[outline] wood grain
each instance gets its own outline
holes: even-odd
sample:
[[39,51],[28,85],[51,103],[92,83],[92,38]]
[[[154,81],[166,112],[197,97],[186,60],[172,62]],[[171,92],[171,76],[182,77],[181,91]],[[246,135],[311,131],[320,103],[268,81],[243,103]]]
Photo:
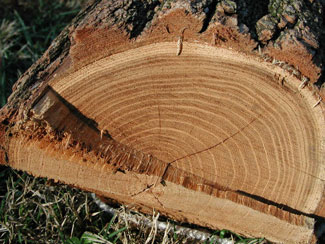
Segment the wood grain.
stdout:
[[321,118],[316,118],[312,98],[310,104],[297,89],[298,82],[289,77],[283,87],[275,77],[273,70],[249,59],[226,50],[215,49],[204,46],[184,43],[184,49],[181,57],[175,56],[176,43],[161,43],[147,46],[114,55],[89,65],[73,74],[50,84],[62,97],[79,109],[81,113],[97,122],[99,129],[107,130],[114,140],[144,153],[149,154],[168,164],[222,186],[256,195],[307,213],[313,213],[318,205],[317,199],[322,195],[324,175],[322,149],[320,143],[322,135],[319,125]]
[[[143,212],[152,213],[153,208],[167,217],[215,229],[229,229],[248,236],[262,236],[274,242],[287,243],[311,243],[315,241],[314,234],[315,218],[325,218],[324,169],[325,134],[324,127],[324,106],[320,92],[310,84],[319,76],[319,66],[315,63],[309,50],[298,44],[299,50],[291,53],[291,49],[281,50],[268,44],[263,48],[247,33],[241,33],[236,16],[223,15],[215,5],[208,5],[210,13],[193,1],[173,1],[170,6],[144,1],[142,5],[125,5],[123,1],[103,1],[91,3],[54,42],[46,53],[18,81],[8,103],[0,112],[0,163],[40,176],[46,177],[102,195]],[[309,81],[302,87],[302,80]]]

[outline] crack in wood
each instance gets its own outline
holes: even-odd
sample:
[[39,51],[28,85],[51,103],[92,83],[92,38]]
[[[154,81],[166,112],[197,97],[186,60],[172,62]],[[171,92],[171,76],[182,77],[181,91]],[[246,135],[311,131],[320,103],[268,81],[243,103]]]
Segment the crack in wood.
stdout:
[[170,168],[171,163],[168,163],[165,168],[161,177],[161,182],[163,184],[162,182],[165,181],[166,174],[168,170],[169,166]]
[[161,207],[165,209],[164,205],[162,203],[159,199],[152,191],[151,189],[151,192],[153,196],[160,205]]
[[303,170],[296,167],[294,167],[290,165],[288,167],[298,172],[300,172],[314,178],[323,182],[325,181],[325,179],[323,179],[314,175]]
[[[274,212],[283,209],[289,213],[311,216],[287,207],[284,209],[285,205],[278,204],[268,199],[250,194],[239,190],[233,189],[220,185],[216,182],[208,180],[197,175],[175,167],[173,163],[179,160],[193,156],[212,149],[226,142],[240,133],[261,117],[261,113],[244,126],[220,142],[210,147],[182,157],[167,163],[149,154],[145,154],[118,142],[108,135],[101,135],[101,131],[95,127],[94,123],[79,112],[76,117],[75,110],[71,110],[72,105],[67,106],[68,101],[62,102],[65,98],[56,99],[54,95],[48,94],[48,99],[54,99],[53,104],[44,112],[42,109],[42,104],[39,105],[38,113],[45,116],[38,118],[46,121],[48,125],[52,125],[51,131],[69,131],[72,137],[70,140],[85,144],[83,147],[89,146],[84,155],[93,161],[92,157],[88,155],[90,150],[94,152],[98,159],[102,158],[105,162],[111,166],[112,173],[119,171],[126,174],[133,173],[149,175],[158,177],[157,182],[153,184],[146,184],[146,187],[138,192],[132,194],[131,197],[135,197],[148,191],[153,195],[159,205],[163,206],[159,199],[152,191],[156,187],[158,182],[166,187],[166,182],[170,182],[191,190],[203,192],[214,197],[227,199],[240,204],[260,210],[263,209],[266,213],[270,212],[268,206],[271,206]],[[56,116],[53,121],[53,108],[59,108],[65,113],[59,120]],[[69,148],[69,150],[73,150],[73,146]],[[284,218],[282,215],[277,217]],[[57,93],[56,96],[61,96]],[[37,110],[34,109],[37,115]],[[251,204],[254,200],[254,205]]]
[[298,215],[301,215],[317,219],[319,219],[319,216],[312,214],[305,213],[303,212],[288,206],[288,205],[283,204],[279,203],[273,201],[257,195],[251,194],[247,192],[239,190],[236,191],[236,192],[241,195],[245,196],[260,202],[264,203],[268,205],[277,207],[277,208],[285,211],[291,213]]
[[146,192],[149,192],[155,199],[162,208],[164,208],[164,205],[162,203],[152,190],[156,187],[156,184],[151,184],[149,185],[148,185],[142,190],[138,192],[131,195],[132,198],[137,196]]
[[[207,151],[215,148],[223,144],[227,141],[235,136],[241,132],[249,126],[258,119],[261,115],[260,113],[258,116],[253,119],[248,124],[244,126],[234,133],[220,142],[209,147],[205,149],[200,150],[196,152],[183,156],[174,160],[168,163],[171,164],[177,161],[193,156]],[[167,166],[168,168],[168,165]]]
[[146,188],[145,188],[142,190],[138,192],[131,195],[131,197],[135,197],[141,194],[142,193],[143,193],[151,189],[155,184],[149,184],[151,185],[147,185]]

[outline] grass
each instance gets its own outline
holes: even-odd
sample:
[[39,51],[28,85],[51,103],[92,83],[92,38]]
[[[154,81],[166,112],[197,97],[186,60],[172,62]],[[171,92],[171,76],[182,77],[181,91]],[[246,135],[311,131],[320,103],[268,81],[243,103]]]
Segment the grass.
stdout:
[[[168,228],[163,232],[155,230],[155,222],[159,217],[154,215],[151,227],[141,224],[133,226],[123,217],[126,211],[131,212],[123,208],[119,209],[122,214],[112,216],[100,209],[90,194],[65,185],[57,184],[50,180],[42,178],[35,178],[23,172],[18,172],[6,167],[0,167],[0,243],[17,243],[21,244],[34,243],[52,243],[75,244],[104,243],[197,243],[185,236],[178,234],[175,227],[175,223],[170,223]],[[54,39],[79,11],[85,0],[40,0],[36,1],[24,0],[17,1],[11,0],[0,0],[0,52],[0,107],[4,106],[11,91],[11,87],[23,72],[40,57]],[[227,238],[236,243],[265,243],[264,239],[248,239],[226,230],[220,230],[211,233],[211,238],[204,243],[209,244],[218,243],[220,238]]]
[[[89,243],[89,238],[97,239],[102,238],[115,243],[121,243],[122,239],[121,232],[125,231],[125,224],[115,221],[116,217],[112,218],[106,213],[100,210],[98,206],[87,193],[68,186],[54,183],[43,178],[34,178],[22,172],[16,172],[9,168],[3,168],[0,174],[0,182],[2,186],[0,197],[0,243]],[[83,240],[78,242],[76,240]]]
[[0,0],[0,16],[3,16],[0,20],[0,107],[4,106],[11,91],[12,86],[22,73],[38,59],[54,39],[79,11],[85,0],[67,0],[69,1],[59,0],[54,1],[48,0],[36,0],[38,1],[22,0],[18,1],[12,0]]
[[[52,243],[75,244],[102,243],[172,243],[176,244],[185,243],[197,243],[199,242],[181,235],[173,231],[175,228],[175,223],[170,222],[170,227],[163,231],[156,231],[154,222],[158,219],[158,215],[153,215],[152,220],[153,224],[149,227],[141,222],[135,225],[123,216],[130,215],[131,211],[120,207],[119,214],[112,216],[106,212],[101,210],[89,193],[61,184],[55,183],[44,178],[35,178],[23,172],[18,172],[8,168],[4,167],[0,169],[0,201],[0,243]],[[228,238],[228,242],[233,239],[233,243],[251,244],[266,243],[264,239],[256,239],[245,238],[227,230],[213,231],[209,240],[202,242],[208,244],[219,243],[220,238]],[[139,215],[144,218],[145,216]]]

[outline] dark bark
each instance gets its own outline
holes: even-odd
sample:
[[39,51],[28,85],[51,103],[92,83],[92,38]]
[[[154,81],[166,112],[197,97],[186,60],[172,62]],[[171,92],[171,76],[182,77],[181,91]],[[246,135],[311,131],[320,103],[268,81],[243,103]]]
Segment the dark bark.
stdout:
[[[263,53],[268,53],[271,57],[291,64],[320,88],[324,82],[324,65],[325,61],[324,52],[325,35],[324,20],[324,1],[282,0],[275,0],[258,3],[252,0],[225,1],[209,0],[202,1],[180,1],[191,13],[204,21],[201,32],[214,22],[219,22],[229,28],[238,31],[254,41],[256,46],[261,46]],[[102,1],[97,0],[90,2],[53,42],[43,57],[24,73],[14,86],[13,91],[5,110],[17,110],[19,102],[27,100],[36,89],[40,80],[44,81],[59,68],[69,53],[70,46],[73,41],[72,33],[87,26],[98,26],[102,28],[116,26],[125,32],[129,39],[136,39],[145,30],[149,28],[153,19],[175,7],[176,1],[160,1],[156,0],[139,2],[134,0],[116,1]],[[221,42],[225,42],[233,37],[219,35]],[[301,54],[301,57],[289,55],[292,49],[296,49],[294,55]],[[33,87],[33,91],[29,88]]]
[[[6,106],[1,109],[0,142],[0,161],[6,165],[10,160],[8,154],[12,131],[19,134],[20,125],[30,125],[34,115],[32,109],[48,90],[48,82],[58,77],[64,76],[105,57],[152,43],[177,41],[176,37],[185,30],[187,42],[194,44],[196,40],[213,46],[231,48],[248,55],[255,56],[281,67],[302,81],[321,96],[325,95],[321,88],[324,82],[324,70],[323,72],[325,35],[324,26],[324,2],[319,1],[287,0],[272,0],[260,3],[252,0],[237,0],[169,1],[138,1],[134,0],[114,1],[96,1],[90,2],[53,42],[45,53],[16,83]],[[130,157],[129,149],[111,141],[107,134],[117,159],[121,165],[114,170],[129,171],[141,174],[160,176],[162,180],[178,184],[178,175],[185,175],[183,182],[188,189],[196,189],[199,182],[203,187],[202,192],[209,193],[214,192],[217,197],[240,199],[242,205],[250,207],[251,199],[256,200],[255,208],[263,209],[269,204],[272,213],[280,219],[291,219],[303,226],[304,217],[295,216],[302,214],[312,218],[318,215],[324,216],[324,207],[320,206],[315,213],[304,213],[283,204],[274,202],[253,194],[229,189],[182,172],[169,163],[162,169],[150,168],[152,161],[160,161],[152,158],[142,168],[130,161],[130,166],[121,161]],[[86,143],[84,151],[95,151],[97,157],[103,153],[99,150],[101,138],[95,121],[87,131],[92,135],[90,139],[85,135],[80,136],[76,130],[71,136]],[[89,125],[86,117],[74,119],[75,123],[70,129],[63,121],[57,135],[57,142],[66,139],[61,132],[68,129],[73,132],[73,127],[81,121]],[[40,139],[45,134],[50,132],[41,129],[37,132]],[[68,114],[70,107],[63,103],[63,107]],[[147,186],[142,192],[149,190],[153,186]],[[96,138],[96,143],[90,142],[91,138]],[[50,139],[46,138],[48,144],[52,143]],[[281,83],[284,88],[284,81],[283,77]],[[183,22],[177,23],[181,17]],[[117,199],[123,203],[125,199]],[[47,117],[51,117],[53,110]],[[74,111],[80,112],[74,107]],[[174,171],[174,175],[168,171]]]

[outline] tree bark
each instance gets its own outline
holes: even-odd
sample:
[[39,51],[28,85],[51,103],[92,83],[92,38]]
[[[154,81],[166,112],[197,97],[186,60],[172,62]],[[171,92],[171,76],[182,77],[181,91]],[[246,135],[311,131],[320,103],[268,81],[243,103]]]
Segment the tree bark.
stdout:
[[51,178],[113,199],[144,212],[151,212],[152,208],[171,218],[213,228],[226,228],[249,236],[263,236],[274,242],[307,243],[314,241],[314,219],[325,217],[324,191],[325,167],[324,154],[325,149],[324,110],[322,84],[323,43],[324,39],[323,7],[320,1],[272,1],[258,5],[253,1],[146,1],[92,1],[57,38],[42,57],[17,82],[7,105],[1,109],[0,142],[0,162],[33,175]]

